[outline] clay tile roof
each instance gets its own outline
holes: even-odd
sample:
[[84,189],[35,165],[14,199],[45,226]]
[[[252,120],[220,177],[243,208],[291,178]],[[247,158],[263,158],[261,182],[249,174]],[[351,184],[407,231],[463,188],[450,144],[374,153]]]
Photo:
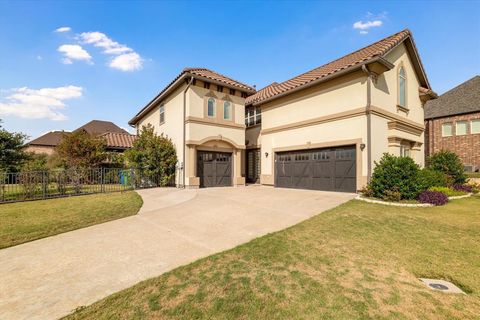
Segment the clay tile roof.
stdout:
[[76,129],[75,131],[84,130],[88,133],[91,134],[103,134],[107,132],[114,132],[119,133],[128,134],[128,132],[109,121],[96,120],[92,120],[86,124]]
[[239,81],[235,80],[223,75],[208,69],[204,68],[185,68],[183,71],[184,73],[188,73],[216,81],[225,83],[225,84],[242,89],[255,92],[255,89],[252,87]]
[[406,29],[356,51],[324,65],[295,77],[276,85],[272,84],[258,91],[253,95],[249,96],[245,101],[246,105],[260,102],[274,97],[275,96],[306,85],[312,82],[333,74],[362,64],[375,58],[381,57],[387,53],[411,34],[409,30]]
[[463,83],[441,95],[436,99],[428,101],[424,107],[425,119],[429,119],[476,112],[480,112],[480,77],[478,75]]
[[206,81],[210,80],[214,82],[217,82],[228,87],[234,88],[242,91],[248,94],[253,94],[257,90],[253,87],[223,75],[208,69],[204,68],[184,68],[180,74],[174,79],[164,88],[145,106],[129,121],[129,125],[135,125],[142,116],[147,113],[155,107],[157,101],[161,99],[165,96],[169,94],[182,80],[188,78],[188,76],[202,80]]
[[29,145],[51,146],[57,146],[60,142],[65,134],[69,134],[69,132],[59,131],[53,131],[45,134],[27,143]]
[[136,137],[137,136],[126,133],[122,133],[108,132],[101,135],[101,137],[105,138],[105,139],[107,143],[107,148],[121,149],[125,149],[133,147],[133,143],[136,139]]

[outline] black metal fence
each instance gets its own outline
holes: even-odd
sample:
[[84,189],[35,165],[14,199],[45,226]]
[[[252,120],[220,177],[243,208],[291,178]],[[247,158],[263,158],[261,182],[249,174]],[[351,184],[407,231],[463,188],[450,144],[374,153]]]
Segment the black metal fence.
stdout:
[[134,169],[106,168],[80,169],[73,168],[64,170],[34,171],[14,173],[0,173],[0,203],[26,201],[91,194],[102,193],[117,192],[143,188],[149,188],[170,185],[172,185],[172,181],[166,181],[159,175],[145,174],[142,170]]

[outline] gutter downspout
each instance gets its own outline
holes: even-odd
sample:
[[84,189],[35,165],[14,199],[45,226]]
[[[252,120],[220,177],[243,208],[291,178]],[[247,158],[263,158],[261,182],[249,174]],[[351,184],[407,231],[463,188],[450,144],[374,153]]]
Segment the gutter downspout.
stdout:
[[183,145],[182,143],[183,147],[182,157],[183,155],[182,164],[182,187],[185,188],[185,170],[186,166],[185,162],[186,140],[186,123],[185,125],[186,119],[186,94],[194,79],[194,78],[192,75],[183,93]]
[[371,83],[372,77],[371,73],[366,65],[362,65],[362,71],[367,74],[367,103],[366,107],[367,123],[367,182],[370,183],[372,172],[372,162],[371,164],[372,157],[372,153],[371,142],[372,138],[371,125]]

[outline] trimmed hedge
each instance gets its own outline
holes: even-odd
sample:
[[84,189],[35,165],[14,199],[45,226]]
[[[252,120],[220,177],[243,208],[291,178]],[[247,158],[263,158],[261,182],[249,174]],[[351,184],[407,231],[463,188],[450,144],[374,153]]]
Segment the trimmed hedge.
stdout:
[[392,192],[398,192],[401,199],[416,199],[419,193],[424,190],[422,185],[419,184],[419,176],[420,168],[411,157],[397,157],[390,154],[384,154],[380,161],[375,163],[375,167],[370,184],[371,189],[374,197],[385,199],[392,197]]

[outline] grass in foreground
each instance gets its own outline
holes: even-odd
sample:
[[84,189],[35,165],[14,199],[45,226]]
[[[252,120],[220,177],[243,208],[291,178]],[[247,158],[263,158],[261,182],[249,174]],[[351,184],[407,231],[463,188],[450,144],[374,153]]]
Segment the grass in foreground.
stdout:
[[142,205],[141,197],[136,192],[125,192],[123,193],[111,193],[35,201],[0,205],[0,248],[3,248],[76,229],[136,214]]
[[[480,311],[480,196],[454,201],[443,207],[419,208],[390,207],[357,201],[352,201],[283,231],[265,236],[233,249],[198,261],[114,294],[67,317],[67,319],[368,319],[478,319]],[[469,295],[451,295],[430,290],[419,282],[418,277],[440,278],[450,280],[465,290]]]

